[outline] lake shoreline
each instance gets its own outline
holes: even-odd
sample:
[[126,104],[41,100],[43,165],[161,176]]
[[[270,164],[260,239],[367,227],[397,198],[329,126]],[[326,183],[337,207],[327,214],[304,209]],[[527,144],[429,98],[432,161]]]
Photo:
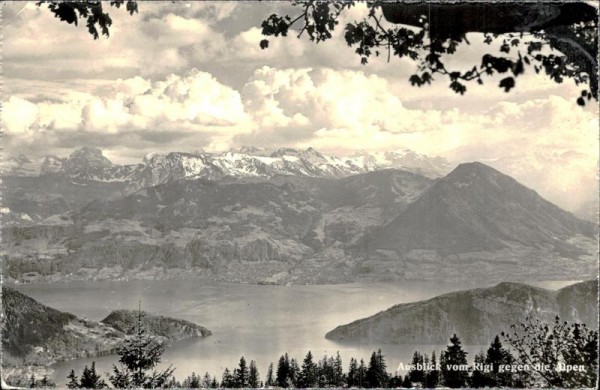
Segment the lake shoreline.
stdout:
[[[301,359],[309,349],[317,356],[339,352],[347,365],[349,355],[367,359],[372,351],[381,348],[389,358],[390,366],[409,361],[414,349],[428,351],[429,346],[340,343],[326,339],[325,334],[339,325],[370,316],[397,304],[420,301],[450,292],[479,287],[486,287],[495,283],[441,283],[433,281],[369,282],[328,285],[265,285],[218,282],[194,278],[173,280],[151,280],[111,281],[16,284],[16,289],[51,307],[92,320],[100,320],[113,310],[137,308],[140,300],[145,311],[171,317],[183,319],[205,326],[214,333],[209,338],[172,344],[165,352],[163,364],[177,366],[177,377],[205,371],[219,375],[225,366],[232,367],[242,356],[255,360],[264,374],[269,363],[274,362],[284,352]],[[117,360],[113,354],[101,357],[80,359],[54,364],[52,377],[59,385],[64,383],[70,369],[79,370],[95,361],[100,372],[107,372]],[[558,288],[572,283],[568,281],[547,281],[545,287]]]

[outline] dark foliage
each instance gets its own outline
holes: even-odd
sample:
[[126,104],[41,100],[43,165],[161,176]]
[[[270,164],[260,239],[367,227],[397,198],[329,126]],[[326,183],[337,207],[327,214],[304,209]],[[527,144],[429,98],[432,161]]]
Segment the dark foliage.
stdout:
[[442,354],[441,365],[442,376],[444,385],[451,388],[460,388],[466,386],[468,377],[467,358],[466,359],[467,353],[462,348],[460,338],[455,334],[450,339],[450,344]]
[[[504,340],[518,353],[517,359],[520,364],[527,364],[530,368],[521,379],[526,386],[540,386],[573,388],[578,387],[594,387],[598,379],[597,375],[598,367],[598,331],[590,329],[584,324],[575,323],[570,325],[556,316],[554,324],[547,324],[531,317],[518,326],[514,324],[510,333],[503,333]],[[582,366],[584,370],[567,370],[568,366]]]
[[303,388],[314,387],[318,384],[319,373],[317,365],[314,363],[312,354],[309,350],[303,361],[301,370],[298,379],[298,385]]
[[[80,19],[84,20],[89,33],[93,36],[94,39],[98,39],[101,34],[109,37],[109,28],[112,24],[112,20],[107,12],[104,12],[102,2],[98,1],[62,1],[42,0],[37,3],[38,7],[46,3],[49,10],[59,19],[69,24],[78,25]],[[138,6],[136,1],[130,0],[117,0],[110,1],[110,5],[114,7],[119,8],[124,5],[127,11],[132,15],[138,12]]]
[[95,362],[92,362],[91,367],[85,366],[81,375],[80,380],[79,387],[86,389],[101,389],[107,387],[106,383],[102,380],[100,375],[96,373]]
[[380,349],[378,351],[372,353],[366,375],[366,380],[369,387],[387,387],[389,379],[389,374],[387,373],[387,369],[384,357]]
[[120,357],[121,368],[113,364],[113,372],[109,377],[110,382],[116,387],[136,387],[153,388],[162,387],[171,380],[174,368],[170,367],[163,371],[157,371],[153,369],[160,363],[165,346],[154,337],[149,335],[144,325],[143,318],[144,313],[140,309],[138,312],[138,320],[135,328],[131,331],[132,335],[118,348],[117,352]]
[[56,310],[41,304],[29,297],[9,287],[2,286],[2,307],[5,318],[5,327],[2,334],[2,345],[5,352],[9,352],[15,356],[22,357],[31,352],[34,346],[41,345],[49,340],[69,342],[64,331],[65,325],[76,318],[74,315]]
[[[485,77],[497,74],[505,75],[498,85],[507,93],[516,86],[516,78],[525,73],[526,68],[532,68],[536,73],[543,72],[553,81],[560,84],[568,77],[578,84],[586,84],[576,102],[582,106],[589,99],[598,99],[597,63],[598,45],[598,20],[594,8],[585,4],[573,5],[514,5],[490,4],[484,6],[459,4],[453,6],[374,1],[369,3],[368,15],[362,20],[346,24],[344,37],[347,44],[355,48],[362,64],[367,64],[370,57],[380,55],[385,52],[389,61],[391,56],[411,59],[417,66],[417,72],[410,77],[411,84],[418,87],[432,83],[436,74],[448,78],[450,90],[462,95],[467,91],[466,83],[472,81],[483,84]],[[297,17],[270,15],[262,24],[262,34],[266,36],[286,36],[295,26],[298,38],[305,33],[311,41],[318,42],[331,38],[341,13],[354,5],[354,1],[336,2],[321,2],[317,0],[292,2],[302,10]],[[467,34],[473,32],[482,33],[484,44],[499,46],[499,54],[485,53],[480,64],[475,64],[466,70],[450,69],[446,66],[448,56],[454,55],[461,45],[470,45]],[[259,43],[262,49],[268,48],[268,40],[264,39]]]

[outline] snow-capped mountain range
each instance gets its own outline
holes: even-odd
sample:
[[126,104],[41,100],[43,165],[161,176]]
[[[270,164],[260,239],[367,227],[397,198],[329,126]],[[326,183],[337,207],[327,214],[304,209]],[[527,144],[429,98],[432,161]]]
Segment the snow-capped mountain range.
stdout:
[[124,182],[137,189],[165,183],[171,180],[182,180],[204,179],[213,180],[229,177],[261,177],[268,178],[280,175],[289,175],[309,177],[342,177],[391,168],[400,169],[420,174],[432,178],[442,177],[450,171],[452,167],[445,159],[438,157],[429,157],[407,149],[378,153],[360,151],[348,157],[337,157],[323,154],[312,148],[301,150],[286,148],[271,150],[252,147],[246,147],[217,154],[204,152],[192,153],[173,152],[166,154],[151,153],[145,156],[140,164],[117,165],[108,160],[99,149],[84,147],[73,152],[66,158],[47,156],[37,162],[33,162],[25,156],[13,157],[2,161],[2,176],[38,176],[50,174],[62,174],[74,179],[105,182]]

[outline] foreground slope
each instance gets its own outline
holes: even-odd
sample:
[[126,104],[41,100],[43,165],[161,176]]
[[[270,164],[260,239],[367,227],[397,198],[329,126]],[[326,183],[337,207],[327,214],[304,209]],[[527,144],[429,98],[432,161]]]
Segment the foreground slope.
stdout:
[[529,316],[552,322],[557,314],[562,320],[582,322],[593,328],[598,328],[598,280],[592,280],[568,286],[557,291],[552,291],[518,283],[501,283],[492,287],[449,293],[424,301],[396,305],[387,310],[370,317],[337,327],[325,335],[328,339],[340,341],[394,344],[445,344],[449,336],[456,333],[465,344],[486,344],[503,331],[509,331],[511,325],[519,323]]
[[[116,311],[100,322],[89,321],[44,305],[10,287],[2,286],[2,305],[3,315],[2,332],[3,362],[4,366],[17,365],[48,365],[59,361],[110,353],[126,338],[135,324],[134,320],[137,316],[137,312],[127,311]],[[170,318],[145,314],[144,319],[150,334],[172,341],[193,337],[203,337],[211,334],[208,329],[186,321]]]

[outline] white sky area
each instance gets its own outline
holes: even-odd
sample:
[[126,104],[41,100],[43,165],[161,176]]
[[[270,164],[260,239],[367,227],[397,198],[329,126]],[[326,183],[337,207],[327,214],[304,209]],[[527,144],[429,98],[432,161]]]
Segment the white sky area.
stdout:
[[[24,154],[33,159],[50,154],[65,156],[80,146],[98,147],[115,163],[137,162],[148,152],[188,151],[221,151],[241,146],[315,148],[327,154],[344,155],[359,149],[379,151],[407,148],[432,156],[440,155],[455,163],[479,160],[495,167],[572,212],[597,198],[598,130],[598,108],[594,101],[583,108],[575,105],[581,89],[570,79],[559,85],[529,68],[509,94],[497,87],[498,79],[487,79],[483,87],[469,82],[465,96],[457,95],[448,88],[448,80],[439,76],[430,87],[411,87],[408,79],[415,69],[409,60],[378,58],[364,66],[342,37],[344,23],[367,15],[364,3],[345,15],[333,39],[317,45],[292,33],[286,38],[271,38],[269,50],[260,50],[260,23],[272,13],[299,12],[286,4],[262,2],[201,3],[139,2],[139,14],[129,15],[122,9],[107,8],[113,21],[110,37],[94,41],[87,32],[83,20],[78,27],[58,21],[49,10],[31,3],[3,3],[3,144],[5,156]],[[457,68],[478,65],[484,52],[499,54],[497,48],[483,44],[481,35],[469,36],[470,42],[446,63]]]

